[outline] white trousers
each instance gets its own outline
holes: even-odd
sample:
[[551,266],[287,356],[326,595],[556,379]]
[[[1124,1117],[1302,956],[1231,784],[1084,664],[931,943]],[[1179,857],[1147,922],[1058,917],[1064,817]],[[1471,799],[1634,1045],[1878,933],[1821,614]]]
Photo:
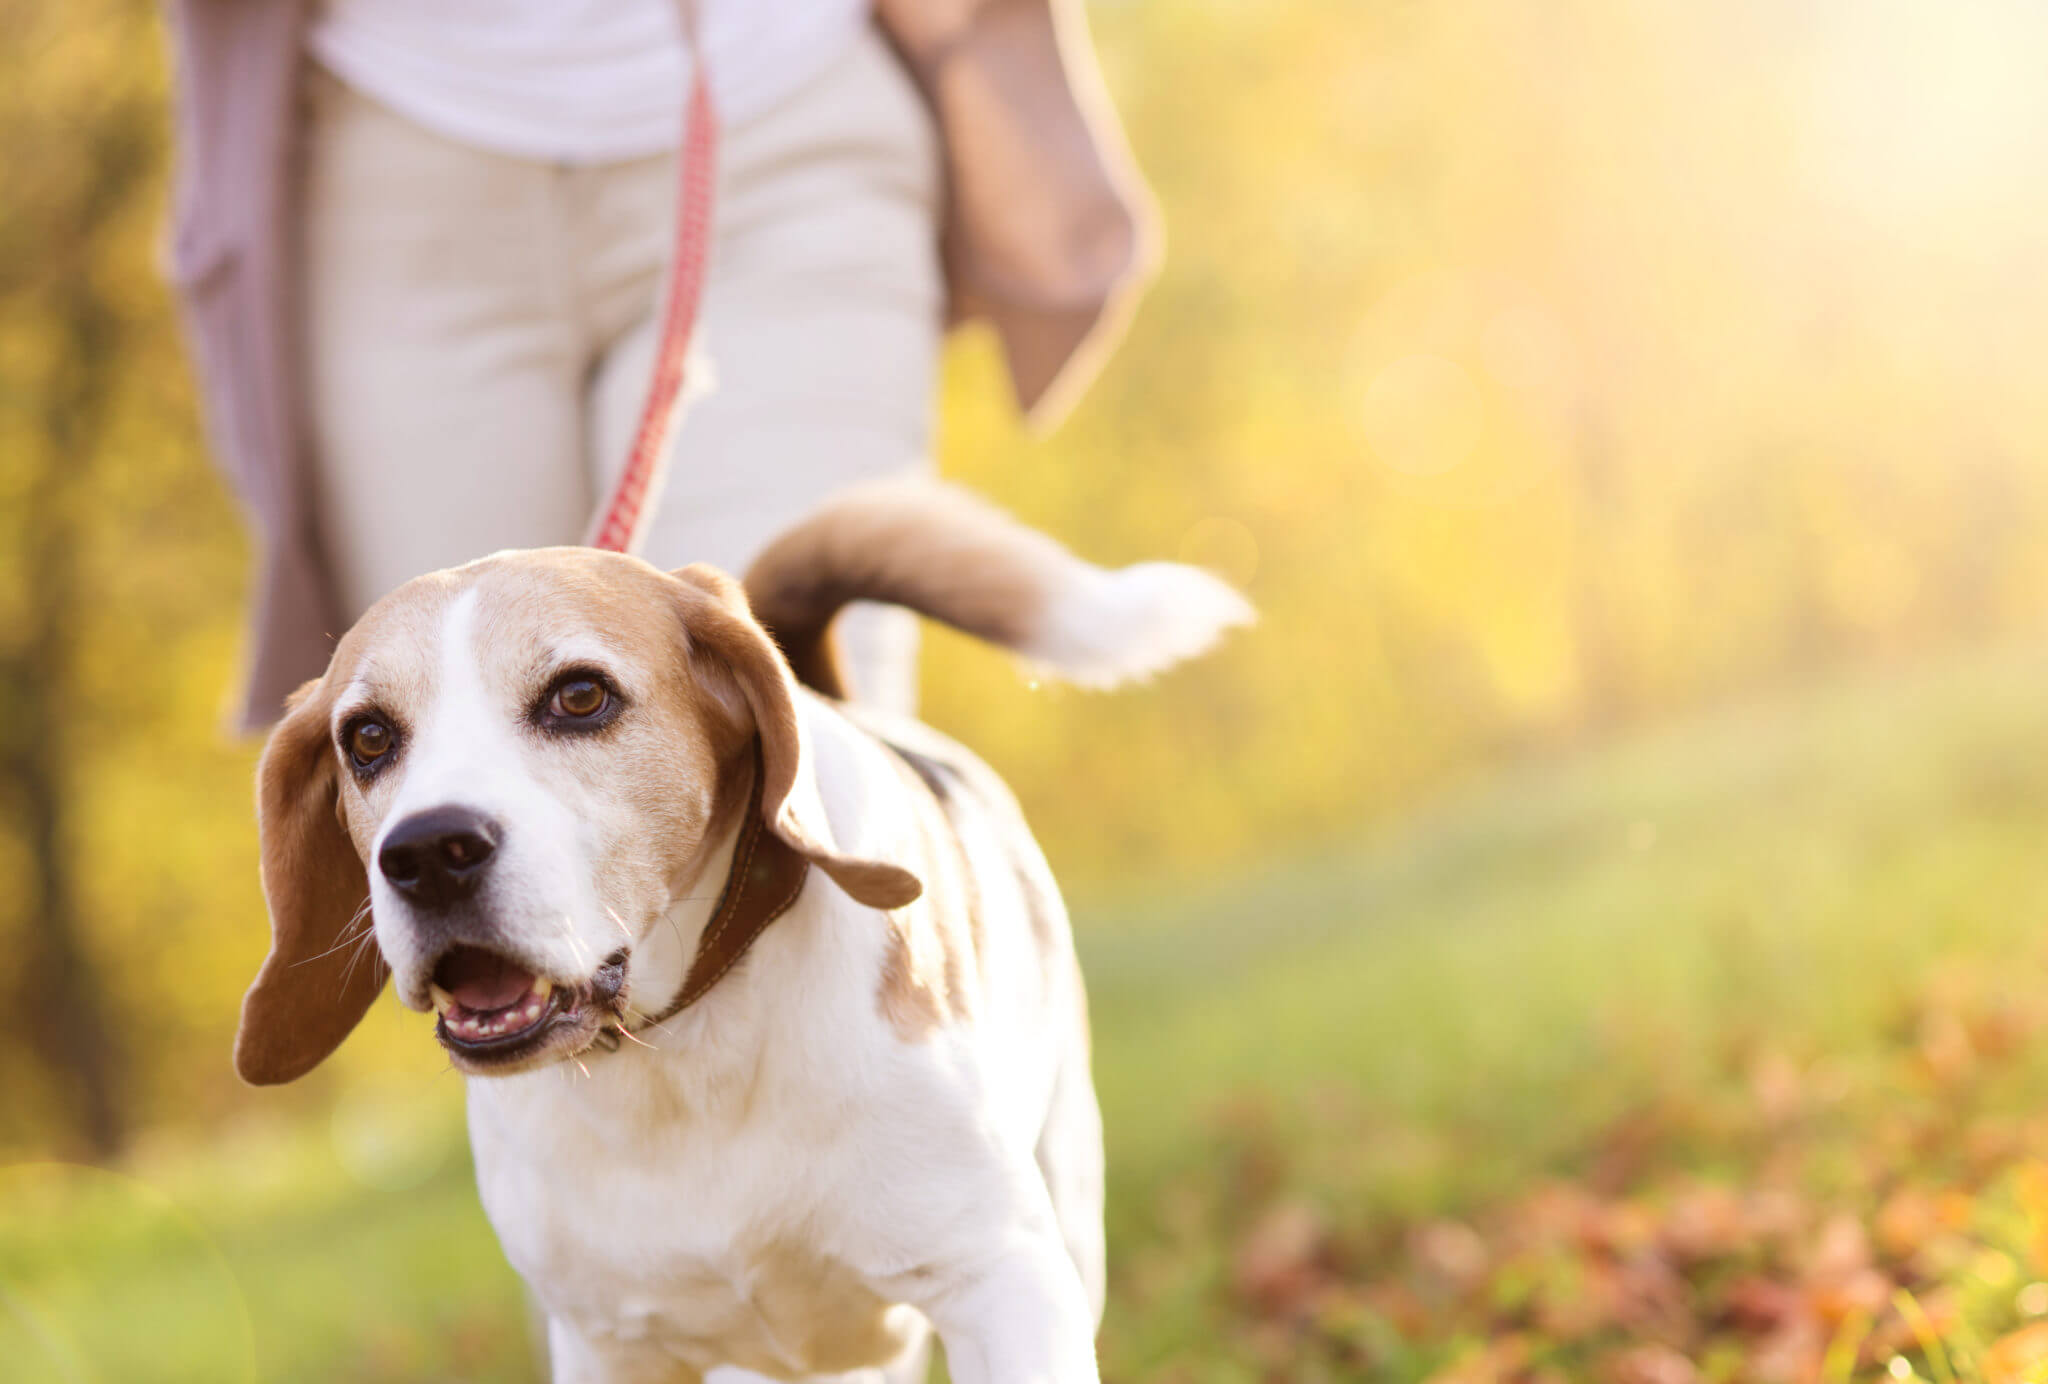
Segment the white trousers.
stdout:
[[[621,467],[644,400],[659,328],[655,307],[671,246],[675,181],[672,156],[605,165],[549,165],[492,154],[435,136],[316,69],[308,84],[303,276],[307,392],[322,540],[350,620],[404,580],[504,548],[576,543]],[[693,368],[709,357],[712,390],[688,406],[643,555],[664,568],[706,560],[738,575],[770,538],[843,485],[927,467],[944,294],[938,260],[939,154],[928,110],[885,41],[871,28],[823,73],[765,114],[721,131],[716,231]],[[915,623],[899,610],[852,610],[841,629],[853,681],[862,697],[906,709],[915,701]]]

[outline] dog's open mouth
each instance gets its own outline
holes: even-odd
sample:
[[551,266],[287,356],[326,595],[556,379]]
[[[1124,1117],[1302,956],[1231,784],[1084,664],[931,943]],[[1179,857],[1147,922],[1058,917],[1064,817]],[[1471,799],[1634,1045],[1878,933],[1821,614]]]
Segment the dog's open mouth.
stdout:
[[433,973],[433,996],[445,1036],[461,1043],[511,1045],[535,1034],[557,1011],[559,998],[552,984],[505,958],[478,947],[458,947],[442,959]]
[[431,997],[438,1013],[437,1038],[459,1059],[458,1065],[474,1070],[508,1067],[542,1055],[544,1048],[571,1052],[588,1045],[609,1018],[610,1003],[617,995],[624,957],[613,958],[590,985],[562,985],[542,977],[509,958],[484,948],[463,944],[444,955],[433,971]]

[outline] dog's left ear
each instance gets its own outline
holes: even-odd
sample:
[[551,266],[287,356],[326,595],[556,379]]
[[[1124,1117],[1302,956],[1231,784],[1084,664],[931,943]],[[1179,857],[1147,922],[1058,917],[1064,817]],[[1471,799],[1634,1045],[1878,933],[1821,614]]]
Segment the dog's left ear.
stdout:
[[[262,882],[273,933],[271,949],[245,998],[235,1046],[235,1067],[244,1080],[257,1085],[284,1083],[305,1074],[333,1051],[361,1020],[390,974],[368,933],[366,871],[339,817],[339,767],[327,726],[331,700],[316,681],[295,692],[288,712],[267,741],[258,769],[258,815]],[[361,938],[349,934],[352,923],[363,927]],[[355,956],[359,944],[369,955]]]
[[762,813],[769,830],[820,868],[857,902],[876,908],[894,908],[910,903],[923,892],[918,876],[895,864],[840,853],[833,844],[810,772],[806,739],[796,705],[796,685],[789,666],[762,626],[752,617],[740,585],[714,568],[695,564],[672,573],[681,586],[682,618],[696,654],[710,654],[731,678],[752,716],[762,747]]

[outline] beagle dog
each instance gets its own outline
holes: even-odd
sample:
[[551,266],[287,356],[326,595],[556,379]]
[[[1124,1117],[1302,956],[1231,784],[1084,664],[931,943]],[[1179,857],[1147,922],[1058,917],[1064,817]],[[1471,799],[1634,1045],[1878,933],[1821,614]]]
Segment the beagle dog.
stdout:
[[376,605],[340,641],[326,675],[299,690],[259,762],[258,820],[273,945],[244,1002],[234,1059],[252,1084],[294,1080],[342,1043],[389,979],[406,1007],[437,1014],[434,1035],[463,1074],[481,1203],[544,1313],[556,1380],[692,1381],[723,1365],[778,1378],[920,1379],[934,1330],[961,1384],[1077,1384],[1098,1379],[1093,1342],[1104,1294],[1102,1127],[1090,1075],[1084,996],[1062,899],[1010,793],[974,756],[924,726],[848,702],[833,656],[832,617],[854,599],[909,606],[1087,685],[1141,677],[1202,650],[1251,611],[1227,585],[1177,563],[1100,570],[954,489],[899,483],[850,493],[782,536],[739,585],[707,566],[665,573],[636,558],[581,548],[507,552],[409,582]]

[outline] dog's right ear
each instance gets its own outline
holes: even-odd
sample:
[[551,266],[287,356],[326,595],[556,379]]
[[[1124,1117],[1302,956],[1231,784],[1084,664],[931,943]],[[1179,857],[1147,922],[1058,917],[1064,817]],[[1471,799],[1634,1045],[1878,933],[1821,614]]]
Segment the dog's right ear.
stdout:
[[327,725],[332,700],[318,680],[300,687],[266,745],[259,764],[257,806],[262,882],[273,933],[271,949],[245,998],[235,1048],[235,1065],[243,1080],[260,1085],[288,1082],[312,1070],[354,1029],[390,974],[370,935],[367,875],[340,817],[338,762]]

